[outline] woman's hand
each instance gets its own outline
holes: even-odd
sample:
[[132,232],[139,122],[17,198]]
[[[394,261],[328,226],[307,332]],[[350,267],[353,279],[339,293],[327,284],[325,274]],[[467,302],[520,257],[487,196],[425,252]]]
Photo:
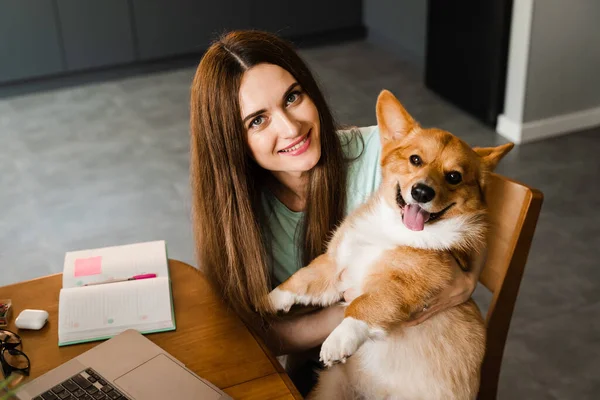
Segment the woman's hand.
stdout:
[[[485,250],[477,254],[473,260],[470,272],[464,272],[453,258],[453,278],[449,287],[433,298],[425,305],[423,310],[414,314],[411,319],[404,324],[404,326],[411,326],[418,325],[437,313],[465,302],[470,298],[476,287],[483,266],[485,262],[486,253]],[[354,289],[348,289],[344,294],[344,300],[349,304],[356,296]]]
[[474,291],[479,280],[480,273],[485,262],[486,252],[481,250],[475,257],[472,263],[470,271],[466,272],[461,269],[455,259],[453,269],[454,274],[453,279],[449,287],[448,287],[435,297],[430,300],[424,306],[423,310],[414,314],[411,319],[404,326],[411,326],[418,325],[437,313],[465,302],[469,299]]
[[[406,326],[412,326],[417,325],[439,312],[448,308],[461,304],[469,299],[475,288],[477,283],[477,278],[473,272],[463,272],[457,264],[455,266],[456,271],[451,285],[434,298],[431,299],[423,310],[412,315],[411,319],[403,324]],[[349,303],[356,297],[354,290],[350,289],[344,293],[344,300]]]

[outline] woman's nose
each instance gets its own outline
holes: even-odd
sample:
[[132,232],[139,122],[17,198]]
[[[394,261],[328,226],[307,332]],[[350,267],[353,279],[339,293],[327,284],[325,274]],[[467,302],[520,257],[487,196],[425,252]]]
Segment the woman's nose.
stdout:
[[279,120],[278,129],[282,138],[291,138],[289,139],[296,138],[300,133],[301,123],[294,118],[285,112],[281,112],[278,119]]

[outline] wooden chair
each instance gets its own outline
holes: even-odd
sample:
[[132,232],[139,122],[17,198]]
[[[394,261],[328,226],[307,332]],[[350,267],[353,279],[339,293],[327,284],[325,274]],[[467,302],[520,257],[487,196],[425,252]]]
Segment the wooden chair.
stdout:
[[486,199],[489,207],[490,227],[487,260],[480,278],[481,283],[492,292],[493,296],[486,318],[487,338],[487,346],[481,373],[481,381],[478,399],[483,400],[496,399],[503,352],[520,284],[543,200],[543,196],[541,192],[497,174],[492,174],[486,189]]

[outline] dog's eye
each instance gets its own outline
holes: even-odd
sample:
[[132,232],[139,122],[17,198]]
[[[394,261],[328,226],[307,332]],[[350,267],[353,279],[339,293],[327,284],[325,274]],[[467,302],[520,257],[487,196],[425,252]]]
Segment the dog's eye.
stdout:
[[456,171],[452,171],[448,173],[447,173],[445,177],[448,183],[455,185],[461,182],[462,180],[462,176],[460,172]]
[[409,159],[410,159],[411,164],[415,165],[416,166],[421,166],[422,164],[422,159],[417,155],[411,155]]

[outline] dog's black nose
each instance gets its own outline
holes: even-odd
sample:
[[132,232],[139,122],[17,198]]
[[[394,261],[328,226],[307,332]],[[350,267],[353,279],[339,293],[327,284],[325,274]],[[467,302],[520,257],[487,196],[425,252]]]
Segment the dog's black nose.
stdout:
[[426,203],[430,201],[435,197],[435,193],[434,189],[422,183],[418,183],[413,186],[411,190],[411,194],[414,200],[420,203]]

